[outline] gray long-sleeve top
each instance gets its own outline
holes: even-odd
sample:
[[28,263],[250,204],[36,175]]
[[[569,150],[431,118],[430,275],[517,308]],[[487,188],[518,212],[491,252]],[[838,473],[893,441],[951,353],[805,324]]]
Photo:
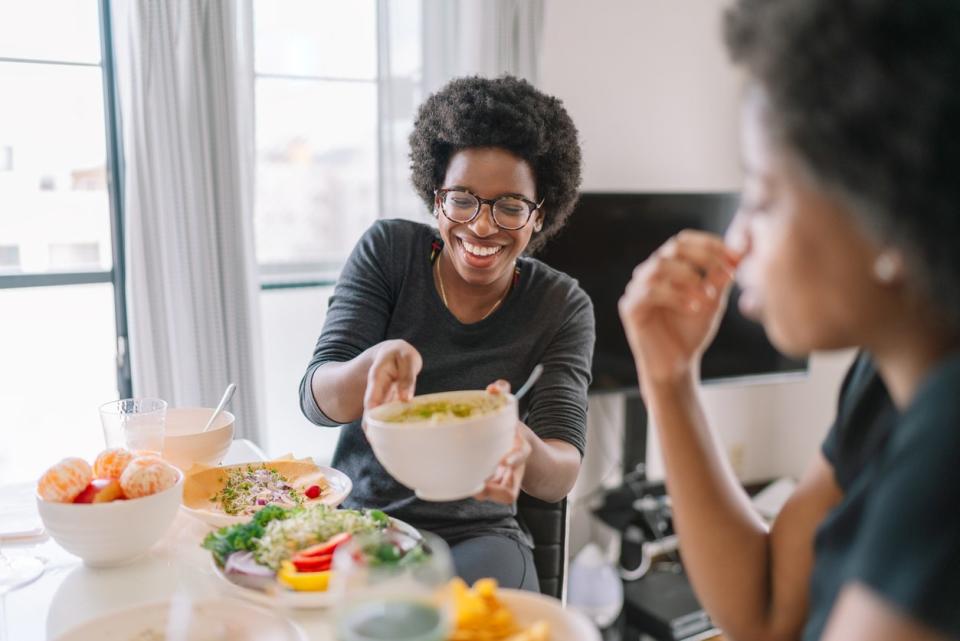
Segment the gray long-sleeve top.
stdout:
[[[516,390],[537,363],[544,364],[544,374],[519,407],[522,419],[541,439],[560,439],[575,445],[582,455],[585,443],[587,396],[595,334],[592,302],[572,278],[532,258],[519,258],[520,276],[501,306],[485,319],[471,324],[463,324],[448,311],[436,290],[432,274],[431,246],[440,236],[430,226],[403,220],[380,220],[359,240],[342,272],[330,301],[324,326],[299,390],[302,411],[309,420],[325,427],[338,425],[323,413],[312,394],[310,382],[314,369],[327,362],[346,362],[379,342],[390,339],[405,339],[421,353],[424,365],[415,385],[417,394],[463,389],[481,389],[496,379],[507,379]],[[422,502],[412,491],[391,477],[376,459],[357,420],[342,428],[332,464],[352,478],[354,485],[347,507],[376,507],[415,526],[435,532],[453,542],[481,534],[500,533],[528,544],[515,519],[515,507],[469,499],[444,503]]]

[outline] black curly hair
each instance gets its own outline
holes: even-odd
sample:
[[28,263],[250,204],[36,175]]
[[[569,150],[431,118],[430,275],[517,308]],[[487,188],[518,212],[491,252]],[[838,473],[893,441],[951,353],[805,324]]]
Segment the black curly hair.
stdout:
[[951,322],[960,326],[960,83],[960,3],[955,0],[737,0],[727,13],[725,23],[726,40],[733,60],[746,68],[769,100],[769,125],[779,143],[801,161],[820,184],[843,197],[855,214],[882,242],[903,248],[928,297],[941,305]]
[[531,238],[526,252],[534,252],[562,228],[573,209],[578,196],[581,179],[581,156],[577,130],[560,100],[540,92],[525,80],[510,76],[496,78],[466,77],[453,80],[421,104],[410,138],[412,181],[415,189],[429,208],[433,207],[435,189],[441,187],[451,158],[457,151],[467,148],[495,147],[504,149],[525,160],[531,166],[536,181],[537,199],[544,199],[544,217],[542,231]]

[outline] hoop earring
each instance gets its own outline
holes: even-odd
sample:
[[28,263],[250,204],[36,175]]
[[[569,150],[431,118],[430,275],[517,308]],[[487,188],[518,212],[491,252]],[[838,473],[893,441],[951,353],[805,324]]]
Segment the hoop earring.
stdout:
[[891,284],[897,280],[901,271],[901,263],[897,255],[891,251],[883,251],[875,260],[873,266],[873,276],[881,283],[887,285]]

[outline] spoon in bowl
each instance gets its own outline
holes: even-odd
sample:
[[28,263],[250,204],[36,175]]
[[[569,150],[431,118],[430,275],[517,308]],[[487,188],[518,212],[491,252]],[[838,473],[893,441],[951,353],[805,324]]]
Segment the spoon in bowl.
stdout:
[[514,396],[518,400],[524,396],[534,385],[543,373],[543,368],[542,364],[537,364],[533,369],[530,375]]
[[237,385],[234,383],[230,383],[225,390],[223,396],[222,396],[218,405],[201,432],[205,432],[208,431],[214,423],[216,419],[230,401],[236,389]]

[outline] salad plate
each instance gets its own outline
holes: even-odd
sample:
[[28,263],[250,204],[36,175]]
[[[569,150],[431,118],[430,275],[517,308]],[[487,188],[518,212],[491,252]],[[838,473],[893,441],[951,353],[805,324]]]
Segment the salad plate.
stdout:
[[228,640],[233,641],[307,641],[307,637],[299,626],[278,614],[246,603],[228,599],[208,599],[192,602],[175,598],[139,605],[115,611],[79,625],[57,637],[55,641],[150,641],[175,638],[190,641]]
[[375,510],[336,509],[325,505],[285,508],[274,505],[262,509],[246,522],[220,529],[207,535],[202,546],[211,551],[212,571],[229,594],[272,608],[326,608],[335,604],[337,596],[326,589],[329,581],[333,550],[353,536],[375,532],[392,533],[401,544],[396,545],[397,560],[422,536],[413,526]]
[[317,465],[310,459],[281,458],[268,461],[261,461],[216,467],[193,468],[184,482],[183,511],[215,528],[239,524],[248,521],[254,513],[266,505],[271,504],[287,507],[318,504],[336,507],[347,497],[352,489],[352,483],[347,475],[331,467]]

